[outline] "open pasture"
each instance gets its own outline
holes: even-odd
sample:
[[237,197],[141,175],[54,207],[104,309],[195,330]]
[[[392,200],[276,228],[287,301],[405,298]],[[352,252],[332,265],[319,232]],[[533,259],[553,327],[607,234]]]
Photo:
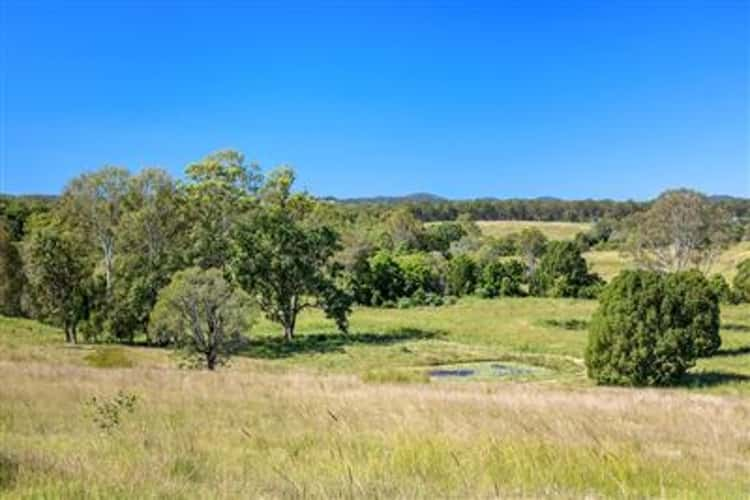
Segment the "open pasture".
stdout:
[[[359,497],[492,497],[553,495],[563,497],[743,498],[750,487],[750,398],[750,305],[724,307],[720,355],[699,362],[679,388],[658,390],[598,388],[585,378],[582,362],[587,323],[596,303],[591,301],[539,299],[470,300],[439,308],[391,309],[360,308],[352,315],[352,331],[348,338],[336,333],[333,325],[317,313],[303,315],[294,344],[282,343],[277,326],[263,320],[255,326],[246,350],[218,373],[177,369],[178,359],[167,350],[142,347],[64,346],[61,331],[26,320],[0,319],[0,376],[15,383],[0,385],[0,492],[6,497],[123,498],[138,496],[177,498],[214,497],[316,498]],[[534,375],[471,381],[432,380],[424,374],[438,366],[471,366],[488,361],[540,368]],[[112,401],[120,391],[136,397],[134,408],[122,410],[117,424],[103,429],[90,400]]]

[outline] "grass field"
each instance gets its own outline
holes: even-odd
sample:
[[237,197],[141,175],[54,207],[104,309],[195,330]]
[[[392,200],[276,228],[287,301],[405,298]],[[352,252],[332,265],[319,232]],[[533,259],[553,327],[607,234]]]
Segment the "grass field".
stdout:
[[[549,239],[556,240],[573,239],[577,233],[588,230],[592,224],[582,223],[550,222],[529,221],[476,221],[484,235],[500,237],[520,231],[525,228],[536,228],[543,232]],[[586,259],[593,271],[599,274],[607,280],[615,276],[622,270],[628,268],[631,264],[626,256],[617,250],[595,251],[585,253]],[[736,273],[736,267],[742,260],[750,258],[750,242],[746,241],[734,245],[721,254],[710,270],[711,273],[719,273],[725,276],[730,282]]]
[[573,239],[577,233],[590,229],[591,224],[585,223],[555,222],[527,221],[476,221],[477,224],[485,235],[500,237],[519,232],[527,228],[534,228],[538,229],[546,235],[549,239],[556,240]]
[[[60,331],[26,320],[0,319],[0,494],[10,498],[185,498],[372,497],[377,498],[494,497],[745,498],[750,490],[750,311],[749,305],[723,307],[722,349],[717,357],[700,361],[680,387],[663,391],[594,387],[585,377],[581,359],[586,340],[586,324],[596,304],[590,301],[539,299],[484,300],[471,298],[452,306],[403,310],[357,309],[352,317],[352,335],[342,338],[319,313],[302,317],[299,337],[292,346],[280,342],[278,327],[263,321],[254,327],[252,344],[226,368],[214,373],[178,369],[175,357],[165,350],[142,347],[64,346]],[[473,366],[485,361],[538,368],[533,376],[470,380],[429,378],[428,373],[436,366]],[[137,397],[132,411],[122,410],[117,424],[102,430],[91,397],[110,402],[122,390]]]

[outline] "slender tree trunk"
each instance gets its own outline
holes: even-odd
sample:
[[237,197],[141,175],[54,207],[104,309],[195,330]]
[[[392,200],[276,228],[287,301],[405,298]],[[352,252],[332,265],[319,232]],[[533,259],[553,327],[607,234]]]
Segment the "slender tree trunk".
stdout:
[[76,325],[74,322],[71,326],[71,334],[72,342],[73,344],[77,344],[77,330]]
[[289,323],[284,325],[284,337],[286,341],[290,341],[293,339],[294,333],[294,327],[293,323]]
[[209,351],[206,356],[207,366],[208,369],[212,371],[215,370],[216,364],[216,353],[213,351]]
[[66,343],[72,343],[72,337],[70,327],[67,321],[64,325],[64,330]]

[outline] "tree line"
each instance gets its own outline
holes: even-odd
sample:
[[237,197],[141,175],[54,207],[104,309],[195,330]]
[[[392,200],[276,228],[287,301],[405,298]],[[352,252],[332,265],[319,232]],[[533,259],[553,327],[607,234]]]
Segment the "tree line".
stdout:
[[[453,220],[425,225],[424,216],[409,205],[356,206],[319,199],[294,189],[295,172],[283,166],[265,174],[239,152],[228,150],[215,153],[186,167],[184,179],[178,181],[161,169],[145,169],[135,174],[121,167],[105,167],[71,179],[58,199],[2,199],[0,222],[0,306],[3,314],[27,316],[61,326],[68,342],[143,342],[180,347],[190,359],[213,369],[245,343],[245,336],[259,313],[278,324],[285,340],[293,341],[299,313],[317,307],[346,334],[351,306],[406,307],[452,303],[459,297],[473,294],[487,298],[521,296],[598,298],[606,283],[589,270],[582,253],[593,247],[616,248],[631,255],[640,266],[661,274],[707,268],[721,249],[743,237],[745,225],[723,205],[691,190],[668,191],[646,207],[602,216],[592,228],[570,241],[550,241],[537,229],[527,229],[500,239],[483,235],[470,215],[462,213]],[[750,265],[743,264],[732,286],[720,277],[712,277],[707,287],[718,300],[737,301],[750,298]]]

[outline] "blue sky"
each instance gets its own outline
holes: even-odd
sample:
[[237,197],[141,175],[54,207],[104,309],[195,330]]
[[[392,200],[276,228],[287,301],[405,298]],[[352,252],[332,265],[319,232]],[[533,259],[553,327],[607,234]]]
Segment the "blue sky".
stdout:
[[688,186],[712,193],[750,196],[750,1],[566,2],[339,2],[320,5],[236,2],[56,2],[0,0],[3,92],[0,98],[0,190],[13,193],[56,193],[77,173],[110,163],[135,169],[158,165],[179,176],[187,163],[219,148],[238,148],[267,168],[285,162],[297,168],[301,185],[316,194],[346,197],[426,191],[457,198],[483,197],[648,198],[669,187]]

